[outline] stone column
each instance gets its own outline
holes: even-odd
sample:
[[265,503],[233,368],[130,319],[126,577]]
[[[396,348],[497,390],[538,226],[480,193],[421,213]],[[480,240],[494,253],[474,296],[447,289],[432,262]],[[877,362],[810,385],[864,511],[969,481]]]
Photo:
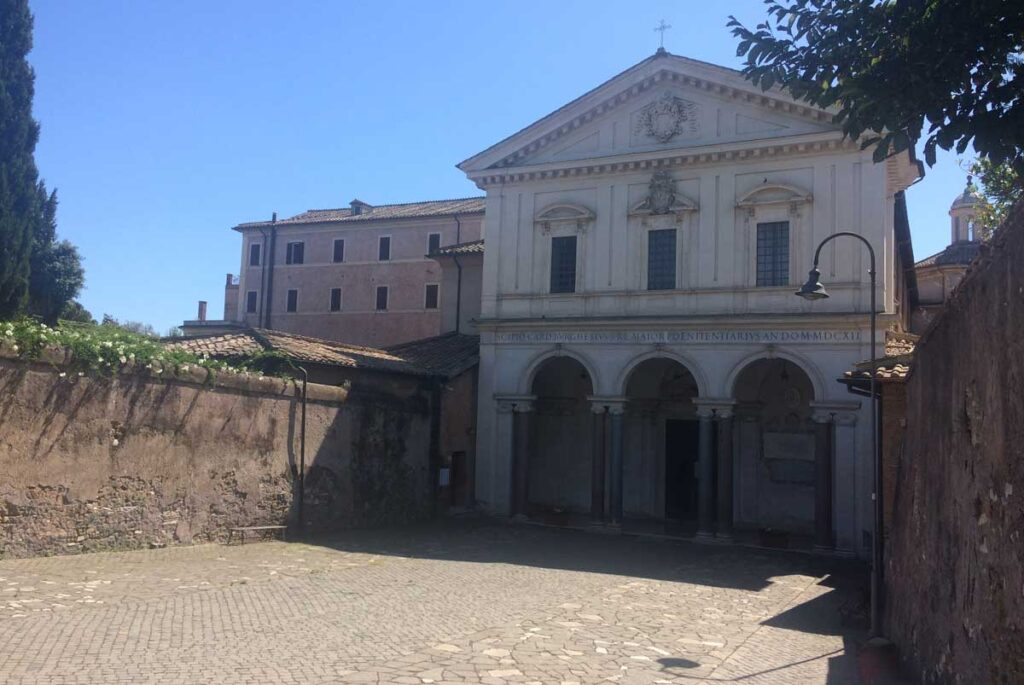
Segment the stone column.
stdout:
[[732,539],[733,531],[733,497],[734,457],[733,434],[733,413],[731,408],[718,409],[717,415],[718,421],[717,467],[718,472],[717,493],[717,512],[718,516],[716,537],[723,540],[728,541]]
[[623,423],[624,405],[609,405],[608,410],[610,421],[610,488],[611,496],[610,517],[612,525],[621,525],[623,516]]
[[513,415],[513,505],[512,512],[514,516],[526,518],[528,512],[528,491],[531,420],[533,405],[530,400],[518,399],[512,403]]
[[698,472],[698,525],[697,538],[714,538],[714,494],[713,485],[714,471],[712,438],[714,409],[704,406],[700,406],[697,411],[699,419]]
[[491,478],[493,497],[491,504],[494,513],[509,516],[514,515],[514,484],[516,435],[514,417],[513,402],[498,398],[495,404],[496,415],[494,447],[495,455],[492,466]]
[[856,556],[860,545],[857,516],[857,503],[859,494],[857,490],[857,454],[858,442],[856,436],[857,413],[850,411],[836,412],[833,427],[835,448],[834,452],[833,485],[833,510],[836,534],[835,539],[835,553],[844,556]]
[[813,414],[815,449],[815,537],[814,550],[821,552],[832,552],[834,548],[832,508],[833,447],[831,426],[834,415],[830,412],[818,411]]
[[605,503],[606,442],[606,423],[607,409],[603,404],[591,403],[591,409],[593,416],[593,439],[591,515],[592,523],[599,524],[605,521]]

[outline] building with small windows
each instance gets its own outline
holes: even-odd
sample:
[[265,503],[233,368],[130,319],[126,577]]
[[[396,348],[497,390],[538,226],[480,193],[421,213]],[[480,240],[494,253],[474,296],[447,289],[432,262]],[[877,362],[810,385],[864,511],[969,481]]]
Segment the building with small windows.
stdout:
[[761,91],[735,71],[661,51],[459,165],[486,195],[485,246],[482,263],[476,500],[492,513],[612,526],[651,526],[725,540],[747,533],[804,540],[818,550],[864,556],[871,548],[873,482],[869,406],[836,382],[853,363],[870,357],[868,252],[853,238],[833,240],[822,251],[820,270],[831,299],[810,303],[793,295],[806,278],[818,243],[836,232],[849,231],[868,239],[877,257],[879,328],[906,331],[917,296],[904,192],[923,172],[908,152],[875,164],[871,150],[844,138],[830,111],[809,107],[777,88]]
[[430,255],[449,245],[480,240],[484,208],[483,198],[459,199],[375,206],[354,199],[347,208],[308,211],[286,219],[238,224],[235,228],[242,236],[242,264],[237,280],[229,276],[224,302],[234,304],[234,310],[225,312],[225,321],[187,321],[183,327],[188,334],[226,330],[239,326],[271,329],[364,346],[383,347],[442,334],[442,268]]
[[940,252],[923,259],[916,264],[916,275],[920,297],[919,306],[914,313],[913,328],[917,333],[923,331],[943,307],[952,292],[964,277],[968,267],[981,251],[980,231],[976,230],[977,214],[982,200],[968,176],[967,184],[962,194],[955,198],[949,210],[951,238],[950,244]]

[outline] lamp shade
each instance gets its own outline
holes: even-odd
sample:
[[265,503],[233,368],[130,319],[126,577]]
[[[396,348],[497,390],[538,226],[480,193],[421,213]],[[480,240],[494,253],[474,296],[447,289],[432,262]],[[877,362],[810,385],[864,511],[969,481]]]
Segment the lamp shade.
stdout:
[[808,300],[828,299],[829,295],[820,281],[820,272],[816,266],[810,270],[806,283],[794,294]]

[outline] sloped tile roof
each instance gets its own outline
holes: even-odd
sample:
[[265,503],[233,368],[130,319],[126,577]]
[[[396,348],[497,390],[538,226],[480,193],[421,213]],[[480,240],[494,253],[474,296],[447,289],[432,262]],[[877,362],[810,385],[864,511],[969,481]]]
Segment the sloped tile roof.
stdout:
[[844,373],[844,380],[857,381],[863,381],[870,380],[873,366],[876,380],[883,382],[904,382],[911,370],[912,356],[919,336],[903,332],[887,331],[885,336],[884,355],[873,364],[871,360],[862,361],[855,364],[853,369]]
[[455,244],[442,247],[428,255],[430,256],[450,256],[454,255],[458,256],[484,253],[484,240],[479,240]]
[[479,336],[451,332],[437,336],[401,344],[387,348],[389,352],[432,373],[449,378],[455,377],[479,362]]
[[267,329],[249,329],[244,332],[170,340],[167,345],[214,357],[245,357],[266,350],[276,351],[293,360],[336,366],[423,375],[434,375],[429,371],[385,350],[351,345]]
[[971,264],[981,251],[981,244],[973,241],[958,241],[948,246],[942,251],[932,255],[916,263],[914,267],[918,268],[936,265],[961,265],[965,266]]
[[[360,214],[353,214],[350,207],[331,209],[311,209],[297,215],[276,222],[277,227],[299,224],[349,222],[388,220],[472,214],[482,214],[484,210],[484,197],[465,198],[373,206],[366,206]],[[236,229],[253,227],[270,226],[273,222],[262,221],[239,224]]]

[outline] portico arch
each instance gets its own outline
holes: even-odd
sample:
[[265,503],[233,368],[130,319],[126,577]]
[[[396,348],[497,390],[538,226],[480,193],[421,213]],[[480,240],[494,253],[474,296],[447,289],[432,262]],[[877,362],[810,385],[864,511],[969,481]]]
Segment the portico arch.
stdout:
[[529,391],[533,397],[532,428],[527,451],[524,501],[525,513],[545,516],[589,513],[591,507],[591,484],[594,454],[592,444],[593,433],[590,397],[594,392],[594,380],[585,363],[571,354],[553,354],[540,359],[532,369]]
[[815,422],[814,400],[821,397],[812,374],[790,354],[776,353],[770,356],[760,355],[739,366],[730,377],[730,386],[735,402],[735,490],[737,498],[736,526],[781,531],[794,535],[811,535],[824,510],[818,500],[822,496],[819,470],[826,467],[831,452],[830,445],[820,439],[820,425]]
[[688,371],[696,383],[698,396],[703,397],[710,395],[710,388],[703,370],[693,360],[682,354],[667,350],[654,350],[635,357],[627,363],[618,376],[615,386],[623,397],[627,395],[627,385],[634,371],[642,364],[648,360],[661,358],[674,361]]
[[675,519],[696,519],[698,494],[695,468],[698,458],[698,439],[697,408],[693,401],[700,395],[700,386],[689,365],[674,355],[655,353],[636,359],[626,370],[622,394],[626,401],[623,419],[622,474],[622,507],[624,516],[634,518]]
[[724,396],[731,397],[735,396],[736,383],[741,373],[753,363],[761,359],[781,359],[789,361],[800,369],[808,378],[812,385],[815,399],[824,399],[826,387],[823,374],[813,362],[804,356],[788,350],[773,350],[758,351],[743,358],[735,365],[726,378],[722,390]]
[[532,392],[532,388],[538,372],[549,359],[564,357],[570,358],[579,363],[586,370],[595,393],[602,387],[594,363],[584,354],[574,350],[561,347],[552,349],[543,351],[531,358],[525,368],[525,372],[521,374],[518,392],[522,394],[528,394]]

